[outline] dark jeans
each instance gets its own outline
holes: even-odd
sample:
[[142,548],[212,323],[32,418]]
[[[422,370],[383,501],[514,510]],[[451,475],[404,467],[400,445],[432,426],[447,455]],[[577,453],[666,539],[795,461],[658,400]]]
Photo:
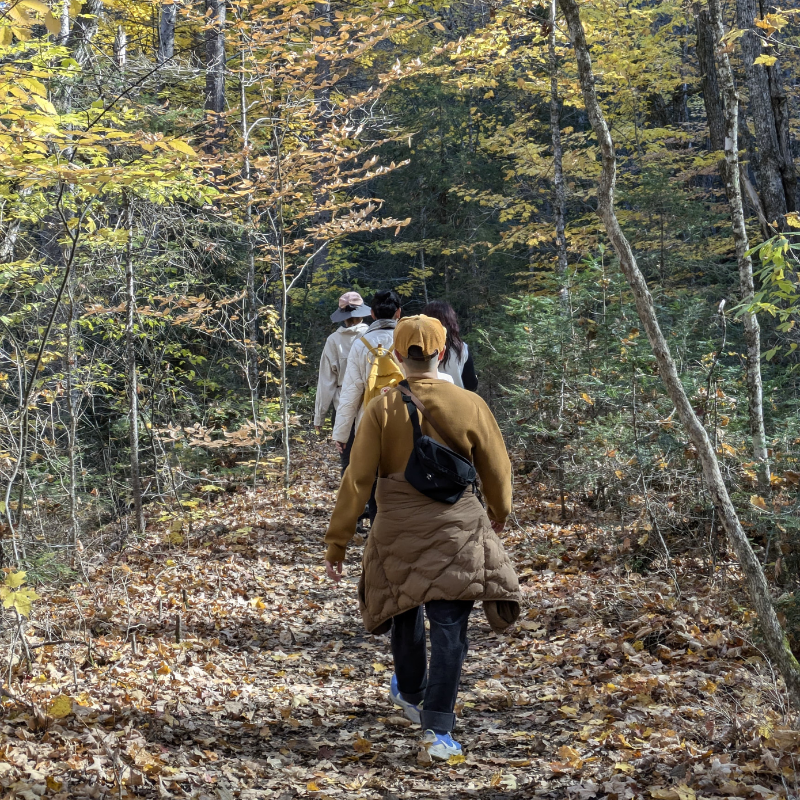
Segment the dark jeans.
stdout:
[[344,450],[340,453],[341,469],[342,476],[349,465],[352,447],[355,437],[355,424],[354,422]]
[[430,729],[437,733],[449,733],[455,725],[454,709],[459,687],[462,665],[468,651],[467,627],[473,601],[434,600],[425,604],[425,611],[430,624],[431,656],[428,666],[426,654],[426,641],[423,610],[421,606],[393,617],[391,643],[398,688],[405,700],[417,704],[422,700],[421,725],[423,730]]

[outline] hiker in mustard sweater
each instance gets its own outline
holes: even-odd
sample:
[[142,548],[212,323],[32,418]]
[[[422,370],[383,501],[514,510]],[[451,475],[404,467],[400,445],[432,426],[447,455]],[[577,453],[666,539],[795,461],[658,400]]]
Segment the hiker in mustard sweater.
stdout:
[[[456,451],[475,465],[486,501],[485,511],[473,485],[452,505],[432,499],[413,487],[404,476],[415,442],[410,412],[400,387],[390,389],[369,403],[356,433],[350,465],[343,478],[325,540],[327,575],[337,582],[341,577],[346,550],[377,474],[377,516],[365,548],[358,601],[365,626],[374,635],[390,631],[395,670],[390,687],[391,700],[424,729],[423,742],[432,757],[444,760],[462,751],[450,735],[455,723],[454,711],[462,664],[467,651],[467,623],[474,601],[482,600],[488,623],[501,632],[518,618],[520,596],[516,575],[498,537],[511,510],[511,467],[499,427],[485,402],[478,396],[437,377],[437,365],[444,354],[445,330],[439,321],[422,315],[399,320],[394,335],[395,355],[406,371],[408,388],[424,408],[421,432]],[[423,605],[430,624],[431,654],[427,665]],[[447,443],[428,422],[428,416],[447,437]]]

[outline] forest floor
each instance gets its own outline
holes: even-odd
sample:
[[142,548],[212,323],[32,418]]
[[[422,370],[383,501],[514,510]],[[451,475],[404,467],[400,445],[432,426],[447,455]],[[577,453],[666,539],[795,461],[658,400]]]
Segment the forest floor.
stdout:
[[329,442],[314,444],[296,455],[296,482],[286,499],[278,484],[196,499],[191,527],[152,515],[147,536],[120,553],[85,556],[86,582],[44,590],[25,628],[32,664],[17,655],[0,719],[0,794],[7,798],[149,797],[236,798],[564,798],[659,799],[799,797],[800,733],[792,730],[782,707],[782,694],[751,640],[752,624],[740,603],[733,565],[719,564],[712,589],[704,563],[675,555],[680,595],[668,575],[626,571],[631,534],[579,507],[567,525],[558,522],[558,506],[543,499],[542,488],[521,475],[516,485],[516,518],[503,536],[523,582],[524,606],[521,622],[509,636],[494,635],[477,609],[471,623],[471,650],[464,671],[456,737],[464,745],[465,759],[430,765],[418,745],[419,734],[387,700],[391,663],[387,637],[369,637],[360,624],[355,591],[361,547],[351,547],[348,577],[336,588],[324,576],[322,539],[338,483],[338,460]]

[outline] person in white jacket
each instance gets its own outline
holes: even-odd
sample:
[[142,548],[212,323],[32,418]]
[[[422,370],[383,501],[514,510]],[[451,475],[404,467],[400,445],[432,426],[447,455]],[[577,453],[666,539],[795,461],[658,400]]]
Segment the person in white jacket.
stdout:
[[[343,382],[333,432],[333,438],[341,452],[344,450],[354,424],[357,428],[363,414],[362,402],[371,366],[372,356],[360,336],[353,344],[348,360],[347,369]],[[395,291],[389,290],[376,293],[371,302],[372,316],[374,321],[363,336],[373,348],[379,345],[391,351],[393,342],[394,329],[401,314],[401,300]]]
[[[333,438],[341,454],[349,453],[357,427],[363,415],[363,399],[372,361],[372,356],[360,336],[354,343],[349,355],[347,368],[342,387],[333,433]],[[401,315],[401,303],[399,295],[393,289],[376,293],[371,302],[373,322],[363,336],[373,348],[379,345],[391,351],[393,347],[394,330]],[[377,512],[373,490],[364,515],[372,522]]]
[[[331,316],[331,322],[342,322],[341,326],[327,339],[320,361],[314,417],[314,426],[319,434],[329,410],[333,405],[335,421],[338,418],[336,412],[339,406],[340,394],[347,367],[349,354],[354,343],[368,331],[368,325],[363,320],[371,315],[371,308],[365,304],[359,293],[352,291],[346,293],[339,298],[339,308]],[[343,473],[349,462],[349,453],[356,429],[352,426],[352,430],[347,438],[345,450],[340,453]]]

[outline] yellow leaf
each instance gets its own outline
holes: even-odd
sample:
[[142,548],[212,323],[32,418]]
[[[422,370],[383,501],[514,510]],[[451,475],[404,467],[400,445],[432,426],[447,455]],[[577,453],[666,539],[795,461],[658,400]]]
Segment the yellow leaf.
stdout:
[[445,32],[445,27],[439,22],[434,22],[434,28],[442,32]]
[[371,743],[369,740],[359,737],[354,741],[354,749],[358,752],[364,754],[368,754],[371,750]]
[[56,719],[62,719],[68,716],[72,713],[72,699],[66,695],[60,695],[53,700],[53,701],[48,712],[50,716]]
[[462,754],[454,754],[449,757],[447,763],[450,765],[457,765],[465,762],[465,756]]
[[769,55],[762,54],[754,60],[754,64],[760,64],[768,67],[773,65],[777,62],[777,57]]
[[44,18],[44,23],[49,33],[55,36],[59,36],[61,29],[60,21],[56,19],[52,13],[48,11]]
[[586,392],[582,392],[584,393],[581,393],[581,397],[586,403],[590,405],[594,405],[594,401],[593,400]]
[[750,503],[754,506],[766,511],[766,503],[763,497],[756,495],[750,496]]
[[22,588],[15,590],[11,590],[6,587],[0,587],[0,596],[4,598],[3,603],[3,608],[14,608],[22,616],[26,617],[30,615],[33,600],[38,599],[38,596],[32,588]]
[[51,776],[46,776],[46,786],[51,792],[56,793],[60,791],[63,786],[63,782],[59,781]]
[[160,666],[157,671],[158,674],[163,675],[167,675],[171,673],[171,670],[168,664],[164,661],[162,661]]
[[265,609],[266,606],[261,597],[254,597],[249,602],[250,606],[256,609],[261,610]]
[[643,650],[644,645],[643,641],[639,640],[633,643],[633,647],[635,651],[639,652]]
[[386,666],[378,662],[374,662],[373,664],[372,662],[372,668],[373,668],[375,672],[380,673],[386,670],[387,668]]
[[26,571],[8,572],[4,581],[5,585],[10,588],[15,589],[21,586],[25,582],[26,576]]
[[620,771],[628,773],[633,772],[635,768],[633,765],[627,762],[618,762],[614,764],[614,769]]
[[785,220],[788,226],[794,228],[800,228],[800,214],[797,212],[791,212],[785,216]]
[[580,754],[575,748],[567,745],[563,745],[558,749],[557,754],[560,759],[567,762],[572,766],[582,762]]
[[578,711],[576,708],[565,705],[561,706],[559,710],[562,715],[569,718],[574,718],[578,716]]
[[311,781],[309,782],[308,782],[306,787],[307,791],[314,792],[320,791],[320,789],[316,783],[317,782]]
[[196,157],[196,153],[190,145],[183,141],[179,139],[170,140],[169,144],[172,149],[190,156]]

